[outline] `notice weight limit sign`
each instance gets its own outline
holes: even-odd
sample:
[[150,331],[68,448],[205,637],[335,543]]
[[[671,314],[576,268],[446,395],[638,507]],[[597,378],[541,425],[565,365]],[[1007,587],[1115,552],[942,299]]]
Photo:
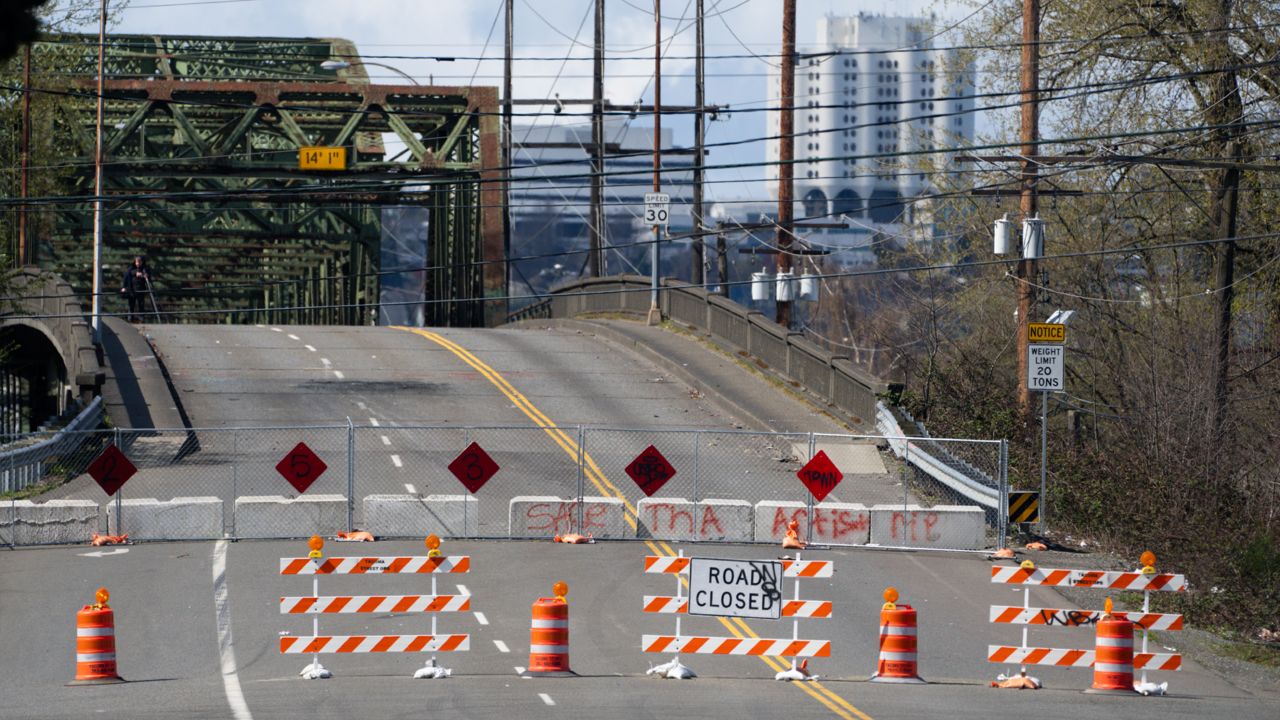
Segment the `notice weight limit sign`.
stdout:
[[782,566],[779,561],[759,561],[701,558],[691,558],[689,568],[689,586],[690,594],[688,614],[745,617],[768,619],[778,619],[781,615],[781,592]]
[[1064,365],[1065,349],[1062,345],[1052,344],[1030,344],[1028,348],[1028,369],[1027,386],[1030,390],[1043,392],[1064,390]]

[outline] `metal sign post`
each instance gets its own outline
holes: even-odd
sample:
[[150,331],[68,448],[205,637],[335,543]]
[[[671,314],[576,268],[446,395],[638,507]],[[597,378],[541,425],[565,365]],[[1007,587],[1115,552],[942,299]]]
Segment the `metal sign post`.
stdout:
[[[1041,504],[1045,505],[1047,478],[1047,397],[1049,392],[1061,390],[1065,388],[1065,324],[1028,323],[1028,339],[1032,344],[1028,344],[1027,373],[1027,389],[1041,392],[1041,429],[1040,496]],[[1045,512],[1042,506],[1039,521],[1039,532],[1045,532]]]

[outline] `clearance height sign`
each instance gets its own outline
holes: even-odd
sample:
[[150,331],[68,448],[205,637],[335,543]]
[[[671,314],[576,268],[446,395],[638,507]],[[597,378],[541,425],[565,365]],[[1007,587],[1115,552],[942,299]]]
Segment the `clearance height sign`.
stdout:
[[690,596],[688,614],[773,619],[780,618],[782,605],[780,587],[782,579],[782,564],[778,561],[761,561],[705,558],[691,558],[689,569]]

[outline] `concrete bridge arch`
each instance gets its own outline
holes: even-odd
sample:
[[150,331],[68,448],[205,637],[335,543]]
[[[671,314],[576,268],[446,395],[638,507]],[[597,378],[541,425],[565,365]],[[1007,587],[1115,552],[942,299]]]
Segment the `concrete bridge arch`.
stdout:
[[35,426],[72,408],[77,401],[84,406],[98,394],[105,377],[93,340],[89,323],[71,286],[58,275],[33,267],[24,267],[9,280],[9,296],[0,307],[0,342],[4,355],[3,369],[0,373],[0,402],[3,406],[3,431],[7,433],[33,430]]

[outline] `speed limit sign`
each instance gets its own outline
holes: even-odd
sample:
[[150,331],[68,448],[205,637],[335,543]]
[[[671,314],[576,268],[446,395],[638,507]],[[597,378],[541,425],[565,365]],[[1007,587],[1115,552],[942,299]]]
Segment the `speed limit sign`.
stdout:
[[667,227],[669,223],[669,214],[670,196],[665,193],[645,193],[644,224]]

